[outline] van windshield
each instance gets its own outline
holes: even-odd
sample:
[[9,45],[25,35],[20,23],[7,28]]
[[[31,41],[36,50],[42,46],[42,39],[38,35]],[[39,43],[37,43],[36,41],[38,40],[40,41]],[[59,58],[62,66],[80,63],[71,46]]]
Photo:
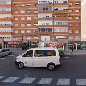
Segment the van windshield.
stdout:
[[33,50],[30,50],[26,52],[23,56],[24,57],[32,57],[33,55]]
[[54,50],[35,50],[34,56],[37,57],[50,56],[56,56],[56,51]]

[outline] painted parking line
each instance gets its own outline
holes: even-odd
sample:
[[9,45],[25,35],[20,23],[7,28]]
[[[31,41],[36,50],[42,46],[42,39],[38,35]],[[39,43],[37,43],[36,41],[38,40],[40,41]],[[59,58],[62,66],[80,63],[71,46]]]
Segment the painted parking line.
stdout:
[[51,84],[52,78],[43,78],[36,84]]
[[70,85],[70,79],[63,78],[65,79],[58,79],[57,84],[58,85]]
[[18,79],[20,77],[8,77],[8,78],[2,81],[2,82],[6,82],[11,83]]
[[76,79],[76,85],[81,85],[79,86],[84,85],[86,86],[86,79]]
[[29,78],[27,77],[25,78],[18,83],[30,84],[37,78]]
[[5,76],[0,76],[0,80],[1,79]]

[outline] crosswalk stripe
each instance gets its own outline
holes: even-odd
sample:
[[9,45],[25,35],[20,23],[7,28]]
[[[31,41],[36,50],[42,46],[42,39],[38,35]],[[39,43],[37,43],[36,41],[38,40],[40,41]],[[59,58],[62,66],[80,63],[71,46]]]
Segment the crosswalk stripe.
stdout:
[[50,84],[52,80],[52,78],[43,78],[36,84]]
[[70,85],[70,79],[63,78],[65,79],[58,79],[57,84],[58,85]]
[[11,83],[18,79],[20,77],[8,77],[8,78],[2,81],[3,82],[7,82]]
[[76,79],[76,85],[86,85],[86,79]]
[[1,79],[5,76],[0,76],[0,80]]
[[30,84],[37,78],[29,78],[27,77],[25,78],[18,83],[21,83]]

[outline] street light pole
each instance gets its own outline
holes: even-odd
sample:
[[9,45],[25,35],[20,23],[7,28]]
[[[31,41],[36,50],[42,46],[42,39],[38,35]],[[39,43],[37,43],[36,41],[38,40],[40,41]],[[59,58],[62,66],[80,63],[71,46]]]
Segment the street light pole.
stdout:
[[54,36],[54,0],[53,1],[53,16],[52,14],[53,20],[53,32],[52,37],[52,41],[55,41]]

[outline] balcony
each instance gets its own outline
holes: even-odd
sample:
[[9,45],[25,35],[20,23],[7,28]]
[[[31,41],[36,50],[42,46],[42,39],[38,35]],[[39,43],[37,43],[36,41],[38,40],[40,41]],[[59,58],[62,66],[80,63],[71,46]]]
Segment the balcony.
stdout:
[[52,5],[61,7],[68,6],[70,5],[67,3],[55,3]]
[[40,20],[53,20],[53,17],[47,17],[49,18],[44,17],[42,18],[37,19]]
[[67,14],[68,12],[68,10],[60,10],[54,9],[54,14],[59,14],[57,13],[61,14],[59,13],[63,14]]
[[0,18],[0,21],[3,21],[8,22],[13,20],[10,18]]
[[38,13],[53,13],[53,10],[44,10],[40,11],[39,9]]

